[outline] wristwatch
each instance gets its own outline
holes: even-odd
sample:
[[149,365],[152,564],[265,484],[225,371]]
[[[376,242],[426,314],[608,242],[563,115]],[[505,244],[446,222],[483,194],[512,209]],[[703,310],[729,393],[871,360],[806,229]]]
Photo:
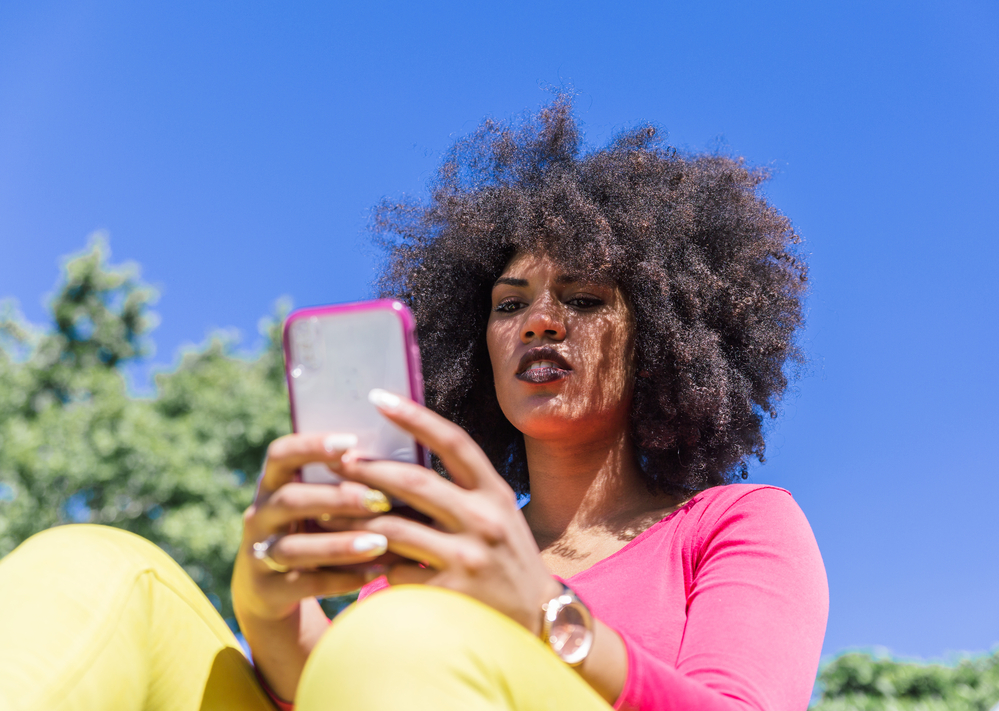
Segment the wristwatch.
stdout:
[[593,619],[588,609],[578,598],[570,588],[563,583],[563,593],[542,605],[543,615],[541,637],[566,664],[574,667],[582,664],[592,648],[594,633]]

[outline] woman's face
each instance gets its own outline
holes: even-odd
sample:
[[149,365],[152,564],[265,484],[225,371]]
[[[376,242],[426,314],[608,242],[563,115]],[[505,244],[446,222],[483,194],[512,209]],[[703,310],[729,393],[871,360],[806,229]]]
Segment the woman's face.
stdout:
[[487,328],[487,342],[499,405],[510,422],[528,437],[544,439],[613,436],[627,426],[633,385],[633,318],[628,302],[616,284],[582,278],[566,271],[545,255],[518,253],[507,266],[492,288],[492,307]]

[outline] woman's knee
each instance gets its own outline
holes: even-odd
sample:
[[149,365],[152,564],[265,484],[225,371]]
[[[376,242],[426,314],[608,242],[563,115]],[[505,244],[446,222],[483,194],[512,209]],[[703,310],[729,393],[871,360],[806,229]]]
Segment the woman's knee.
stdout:
[[87,524],[77,524],[51,528],[34,535],[25,541],[0,562],[0,579],[11,577],[18,579],[26,576],[34,580],[56,580],[75,585],[86,585],[91,578],[100,583],[106,583],[118,574],[132,579],[139,571],[176,565],[168,555],[152,543],[132,533],[111,527]]
[[401,586],[380,592],[343,612],[334,622],[311,654],[302,675],[296,701],[303,709],[323,708],[323,699],[337,698],[344,708],[372,709],[379,708],[445,708],[435,701],[442,693],[452,705],[446,708],[481,708],[482,689],[491,687],[473,649],[488,641],[493,630],[487,628],[508,620],[480,603],[454,592],[423,586]]
[[479,636],[483,626],[517,626],[512,621],[481,603],[465,595],[444,589],[418,585],[405,585],[379,592],[345,612],[333,625],[332,634],[355,642],[358,637],[378,637],[382,649],[389,640],[401,650],[409,649],[448,648],[462,645]]
[[468,596],[444,589],[417,585],[393,587],[378,593],[350,608],[337,618],[314,652],[316,664],[326,669],[348,666],[363,669],[373,664],[383,667],[438,665],[442,659],[477,657],[484,644],[489,648],[506,637],[530,644],[532,636],[512,620]]
[[156,556],[163,553],[156,546],[138,535],[119,529],[108,526],[89,524],[71,524],[51,528],[33,535],[21,544],[11,555],[21,552],[34,556],[61,558],[73,558],[84,557],[89,558],[110,556],[116,558],[123,556],[134,557]]
[[[424,586],[403,586],[378,593],[342,614],[318,644],[305,667],[297,697],[303,709],[322,708],[323,699],[335,698],[346,701],[342,707],[364,709],[397,708],[430,709],[435,711],[536,708],[525,701],[555,682],[552,693],[561,696],[563,688],[571,692],[566,698],[585,698],[590,702],[578,708],[604,708],[603,703],[593,703],[594,693],[532,634],[507,617],[469,597],[446,590]],[[551,708],[577,708],[572,703],[551,705]]]

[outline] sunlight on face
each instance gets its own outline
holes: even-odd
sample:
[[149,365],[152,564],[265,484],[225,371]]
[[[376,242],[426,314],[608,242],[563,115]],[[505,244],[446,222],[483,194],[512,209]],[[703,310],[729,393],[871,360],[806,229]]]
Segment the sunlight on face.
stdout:
[[547,256],[521,253],[514,257],[493,286],[491,311],[487,329],[487,342],[499,405],[510,422],[527,436],[540,439],[613,437],[627,427],[633,384],[633,318],[628,302],[616,284],[579,277],[567,272]]

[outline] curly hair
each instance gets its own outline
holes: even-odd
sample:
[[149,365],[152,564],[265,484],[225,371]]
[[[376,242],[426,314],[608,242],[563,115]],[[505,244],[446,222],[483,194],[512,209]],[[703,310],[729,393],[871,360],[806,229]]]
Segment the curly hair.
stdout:
[[383,202],[375,208],[372,230],[389,255],[376,287],[382,296],[399,297],[411,307],[417,321],[428,407],[466,428],[518,494],[530,491],[523,436],[506,420],[498,405],[485,337],[492,285],[516,253],[544,253],[573,272],[613,279],[629,300],[635,318],[635,386],[629,426],[643,476],[649,492],[690,493],[744,477],[749,456],[764,460],[763,416],[776,417],[775,406],[788,385],[787,365],[804,360],[794,338],[802,322],[808,269],[797,249],[800,239],[789,220],[760,195],[767,171],[747,167],[742,159],[710,154],[685,154],[663,144],[651,124],[622,134],[605,148],[584,153],[570,100],[562,95],[535,115],[511,124],[488,121],[449,150],[424,201]]

